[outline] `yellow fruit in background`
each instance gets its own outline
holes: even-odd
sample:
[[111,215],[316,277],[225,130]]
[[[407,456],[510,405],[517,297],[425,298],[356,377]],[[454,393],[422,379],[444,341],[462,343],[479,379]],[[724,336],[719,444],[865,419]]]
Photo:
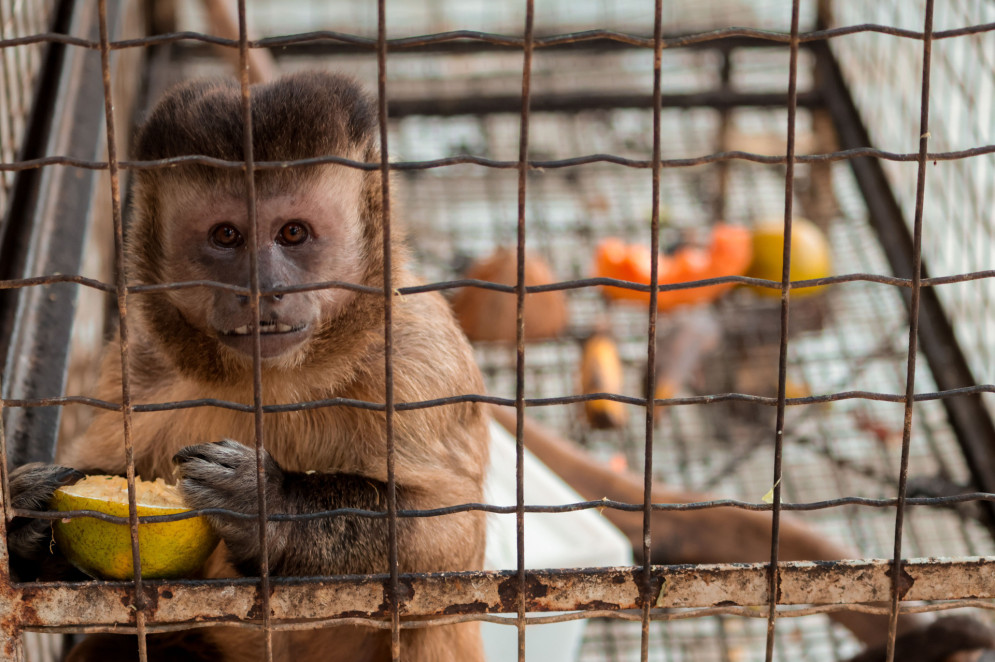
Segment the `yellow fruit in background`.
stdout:
[[[85,573],[101,579],[130,579],[134,576],[130,531],[127,523],[119,524],[88,517],[75,517],[70,519],[54,521],[53,528],[56,543],[69,561]],[[178,578],[190,575],[200,568],[217,544],[218,538],[203,516],[170,522],[156,523],[139,523],[138,531],[142,576],[146,578]],[[87,476],[73,485],[56,489],[49,508],[56,511],[91,510],[119,517],[128,518],[127,482],[123,476]],[[136,479],[136,503],[139,516],[164,515],[189,511],[176,488],[165,484],[162,480],[146,481]]]
[[[792,224],[790,281],[798,281],[828,277],[832,272],[830,249],[826,236],[816,225],[804,218],[794,218]],[[780,282],[782,277],[784,240],[782,219],[759,222],[752,231],[753,243],[753,257],[746,276]],[[791,289],[792,296],[809,296],[822,290],[825,286]],[[763,287],[749,286],[761,295],[779,298],[781,290]]]

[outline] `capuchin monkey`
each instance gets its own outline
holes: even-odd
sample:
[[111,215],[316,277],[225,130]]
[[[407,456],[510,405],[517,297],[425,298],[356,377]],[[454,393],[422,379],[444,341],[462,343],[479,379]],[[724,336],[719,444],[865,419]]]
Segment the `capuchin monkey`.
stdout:
[[[260,290],[339,280],[382,289],[384,281],[384,223],[380,173],[329,164],[255,172]],[[185,164],[134,172],[133,213],[127,235],[127,280],[130,285],[202,280],[249,287],[249,227],[243,170]],[[134,405],[211,398],[253,404],[253,331],[257,323],[246,296],[220,288],[198,287],[129,297],[130,389]],[[384,296],[336,288],[261,297],[259,308],[263,403],[274,405],[340,398],[385,403]],[[385,413],[351,406],[334,406],[264,415],[266,500],[268,512],[298,514],[342,508],[387,511]],[[135,470],[143,479],[177,480],[188,506],[258,513],[256,449],[253,414],[213,406],[132,414]],[[253,150],[256,161],[281,161],[331,155],[363,162],[380,161],[376,101],[349,77],[307,72],[252,87]],[[394,413],[395,480],[398,509],[431,509],[481,501],[488,444],[485,412],[479,404],[463,403]],[[484,392],[469,344],[442,297],[435,293],[393,298],[393,393],[397,403]],[[143,161],[199,154],[231,161],[244,161],[241,89],[235,81],[211,80],[186,83],[165,94],[138,132],[134,157]],[[336,517],[268,525],[268,563],[272,576],[308,576],[389,572],[387,518]],[[398,520],[398,564],[401,573],[476,570],[482,567],[485,535],[482,511]],[[89,473],[125,473],[122,415],[100,410],[86,433],[58,448],[55,467],[28,467],[34,478],[14,473],[15,504],[44,504],[54,487],[77,476],[63,466]],[[273,633],[274,654],[279,661],[390,660],[390,630],[343,626],[323,630]],[[477,623],[402,630],[403,659],[422,662],[484,660]],[[207,577],[259,576],[261,555],[257,523],[211,516],[223,543],[204,569]],[[203,660],[258,660],[262,637],[242,629],[207,628],[197,632]],[[137,659],[133,639],[106,635],[86,639],[70,660]],[[120,355],[115,337],[103,358],[96,397],[116,403],[122,397]],[[23,534],[8,536],[17,568],[47,555],[47,536],[22,525]],[[417,284],[407,269],[402,229],[393,222],[390,252],[393,287]],[[186,646],[150,637],[150,659],[196,659]]]
[[[300,284],[341,281],[381,288],[385,277],[380,175],[335,164],[255,172],[259,283],[263,291]],[[255,319],[247,297],[219,288],[195,287],[129,297],[130,388],[134,405],[209,398],[251,405]],[[134,171],[133,212],[126,247],[129,285],[204,280],[249,287],[249,228],[243,171],[180,163],[173,167]],[[385,402],[384,296],[334,288],[261,297],[259,310],[263,403],[276,405],[338,398]],[[342,508],[386,511],[386,437],[384,413],[347,405],[264,415],[266,501],[269,512],[298,514]],[[189,506],[257,513],[257,472],[253,415],[213,406],[132,414],[135,468],[144,479],[177,479]],[[375,102],[353,80],[332,74],[304,73],[253,86],[253,148],[256,161],[281,161],[330,155],[366,162],[380,161]],[[397,500],[400,509],[428,509],[481,501],[488,446],[487,413],[479,404],[463,403],[394,413]],[[485,390],[469,346],[443,299],[435,293],[393,298],[393,381],[395,402],[421,401]],[[232,80],[185,83],[166,94],[140,129],[134,157],[143,161],[199,154],[230,161],[244,161],[241,90]],[[386,519],[337,517],[268,524],[268,563],[272,575],[291,576],[388,572]],[[657,511],[653,516],[654,563],[764,561],[769,553],[770,515],[731,508],[688,512]],[[16,509],[44,509],[54,489],[87,473],[125,473],[124,441],[120,413],[100,410],[86,434],[59,447],[55,465],[27,465],[11,474],[11,494]],[[398,519],[400,572],[479,570],[484,552],[483,513],[467,512],[439,517]],[[585,498],[642,503],[642,478],[612,473],[573,445],[527,419],[523,432],[527,446]],[[989,631],[970,619],[948,617],[931,624],[904,616],[895,659],[904,662],[976,662],[995,644]],[[325,630],[273,633],[275,659],[294,662],[389,661],[390,631],[343,625]],[[149,638],[149,660],[248,662],[259,658],[262,642],[257,632],[216,627]],[[478,625],[467,623],[401,630],[402,658],[413,662],[483,662]],[[224,542],[203,570],[206,577],[258,576],[262,556],[256,522],[209,516]],[[65,562],[49,549],[48,521],[16,518],[7,532],[12,570],[21,581],[65,572]],[[781,559],[835,559],[849,553],[786,515],[781,524]],[[70,662],[133,660],[138,656],[134,637],[92,634],[70,653]],[[859,662],[883,661],[888,619],[845,611],[834,616],[870,646]],[[116,337],[104,357],[96,397],[112,402],[121,400],[121,364]],[[401,229],[393,222],[390,252],[394,287],[416,284],[406,269]],[[642,514],[605,509],[605,514],[642,550]],[[690,502],[711,498],[655,486],[654,502]],[[494,407],[493,417],[513,429],[513,411]]]

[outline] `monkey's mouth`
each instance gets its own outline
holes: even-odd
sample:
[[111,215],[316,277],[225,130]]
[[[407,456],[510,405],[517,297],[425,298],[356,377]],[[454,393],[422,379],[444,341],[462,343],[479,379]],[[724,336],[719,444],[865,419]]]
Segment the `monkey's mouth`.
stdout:
[[[261,335],[294,333],[304,330],[307,324],[292,325],[275,321],[261,321],[259,325],[259,331]],[[252,335],[254,331],[254,325],[245,325],[228,331],[221,332],[226,336],[245,336]]]
[[[276,321],[263,321],[259,324],[260,342],[260,357],[265,358],[275,358],[295,350],[305,342],[309,336],[310,327],[307,323],[300,323],[294,324]],[[250,357],[254,354],[253,334],[255,329],[255,324],[248,324],[229,330],[219,332],[218,338],[221,342],[245,356]]]

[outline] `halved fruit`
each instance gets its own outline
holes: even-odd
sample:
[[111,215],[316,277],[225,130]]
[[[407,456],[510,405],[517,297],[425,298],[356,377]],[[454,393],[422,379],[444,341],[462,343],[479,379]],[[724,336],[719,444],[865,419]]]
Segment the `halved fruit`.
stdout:
[[[56,520],[53,525],[54,537],[60,549],[70,562],[88,575],[103,579],[131,579],[134,575],[130,530],[127,523],[117,524],[90,517],[75,517],[71,519]],[[178,578],[192,575],[202,566],[217,544],[218,538],[203,516],[170,522],[154,523],[139,523],[138,532],[142,576],[146,578]],[[90,510],[128,518],[127,480],[121,476],[94,475],[87,477],[73,485],[62,487],[54,492],[49,508],[56,511]],[[146,481],[135,479],[138,516],[165,515],[189,511],[176,487],[167,484],[161,479]]]

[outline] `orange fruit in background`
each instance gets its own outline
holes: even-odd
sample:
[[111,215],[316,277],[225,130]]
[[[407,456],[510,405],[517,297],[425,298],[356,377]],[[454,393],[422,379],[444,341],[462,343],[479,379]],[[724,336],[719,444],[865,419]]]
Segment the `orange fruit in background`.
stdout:
[[[684,246],[672,255],[660,255],[658,265],[658,282],[662,285],[688,282],[744,274],[751,260],[751,234],[743,227],[717,223],[711,229],[709,246]],[[617,238],[610,237],[601,241],[597,247],[593,272],[595,276],[604,277],[644,284],[650,284],[652,255],[649,247],[641,244],[628,244]],[[733,287],[734,282],[683,289],[658,292],[658,310],[667,310],[676,306],[711,302]],[[649,293],[612,286],[604,286],[603,291],[609,298],[646,303],[650,298]]]
[[[829,277],[832,273],[831,251],[827,237],[814,223],[803,218],[794,218],[792,224],[790,271],[790,281],[798,281]],[[753,247],[753,257],[746,276],[780,282],[782,276],[784,241],[782,219],[771,219],[757,224],[752,231]],[[825,285],[801,288],[791,288],[792,296],[810,296],[823,290]],[[748,286],[760,295],[768,297],[780,297],[780,289],[755,286]]]

